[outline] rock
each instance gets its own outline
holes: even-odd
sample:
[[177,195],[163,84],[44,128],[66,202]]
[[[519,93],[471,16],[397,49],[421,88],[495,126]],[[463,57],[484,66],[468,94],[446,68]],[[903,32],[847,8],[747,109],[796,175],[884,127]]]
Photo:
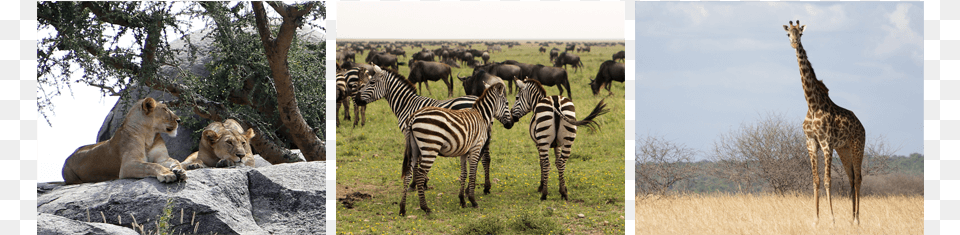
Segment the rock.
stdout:
[[139,234],[132,229],[109,224],[90,222],[83,222],[55,215],[44,213],[40,213],[37,217],[37,235],[80,234],[109,234],[132,235],[137,235]]
[[[101,219],[100,213],[104,213],[107,223],[129,228],[134,219],[143,226],[145,231],[156,231],[156,222],[169,202],[172,212],[168,220],[174,234],[323,234],[325,230],[325,199],[324,180],[325,162],[301,162],[256,168],[244,167],[225,169],[209,168],[187,171],[188,179],[183,182],[167,184],[161,183],[154,178],[136,179],[123,179],[104,182],[55,187],[41,194],[40,186],[49,187],[38,183],[37,213],[46,213],[78,221],[85,221],[88,209],[91,217]],[[38,231],[44,231],[43,225],[39,225]]]
[[580,218],[585,218],[585,215],[583,214],[577,214],[577,217]]

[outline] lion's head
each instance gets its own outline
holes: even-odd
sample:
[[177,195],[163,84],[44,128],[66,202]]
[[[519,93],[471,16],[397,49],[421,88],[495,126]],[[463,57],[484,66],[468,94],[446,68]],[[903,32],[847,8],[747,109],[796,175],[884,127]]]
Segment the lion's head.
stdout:
[[214,128],[209,128],[203,132],[203,141],[207,141],[216,156],[219,160],[218,165],[232,166],[236,164],[240,163],[241,159],[252,153],[249,142],[249,140],[255,136],[253,129],[251,128],[242,133],[237,129],[232,128],[228,125],[218,125]]
[[168,108],[166,104],[157,101],[152,98],[148,97],[137,102],[136,107],[138,107],[129,112],[124,122],[130,121],[130,122],[151,127],[155,130],[155,133],[165,133],[174,138],[177,134],[178,126],[181,120],[173,111]]

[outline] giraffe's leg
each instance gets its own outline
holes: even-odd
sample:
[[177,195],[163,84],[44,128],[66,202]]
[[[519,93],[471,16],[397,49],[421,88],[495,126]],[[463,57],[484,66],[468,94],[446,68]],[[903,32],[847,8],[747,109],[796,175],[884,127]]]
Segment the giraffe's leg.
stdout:
[[556,166],[558,170],[559,192],[563,200],[568,200],[567,189],[565,183],[565,174],[564,176],[565,168],[565,164],[571,152],[571,145],[567,144],[568,145],[558,146],[555,150],[556,162]]
[[490,163],[491,161],[489,149],[490,137],[489,139],[489,135],[486,142],[485,142],[483,147],[481,151],[480,157],[483,165],[485,176],[484,190],[484,194],[489,194],[492,186],[490,178]]
[[824,186],[828,203],[829,211],[830,209],[831,222],[835,223],[835,217],[833,211],[832,203],[831,186],[831,167],[833,154],[833,150],[830,146],[828,141],[824,140],[821,140],[821,150],[823,151],[824,159]]
[[460,172],[461,170],[460,179],[460,183],[459,196],[461,209],[466,207],[464,193],[465,195],[465,190],[466,180],[468,176],[467,174],[468,174],[467,170],[468,164],[467,166],[469,156],[465,155],[460,157]]
[[818,146],[819,148],[818,142],[814,137],[810,137],[808,133],[807,141],[807,145],[808,153],[810,157],[811,166],[812,170],[815,207],[815,221],[818,222],[819,220],[819,197],[820,179],[819,179],[817,154]]
[[852,205],[853,222],[859,225],[859,214],[860,192],[860,186],[862,182],[861,168],[862,162],[862,152],[856,142],[852,141],[843,147],[837,150],[839,156],[843,164],[846,173],[850,182]]

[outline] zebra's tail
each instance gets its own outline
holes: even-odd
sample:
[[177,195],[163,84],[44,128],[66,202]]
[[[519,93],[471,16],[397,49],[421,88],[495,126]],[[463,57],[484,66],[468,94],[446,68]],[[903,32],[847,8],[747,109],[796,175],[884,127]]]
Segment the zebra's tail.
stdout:
[[[573,124],[579,126],[585,125],[592,130],[596,130],[599,129],[599,125],[593,119],[610,111],[606,109],[606,105],[603,98],[591,112],[588,116],[580,120],[565,120]],[[567,119],[565,115],[559,115],[565,119]]]
[[420,154],[419,148],[417,144],[416,140],[413,134],[409,132],[405,134],[406,138],[406,148],[404,152],[402,171],[401,179],[406,179],[411,173],[411,169],[414,167],[413,164],[419,162]]

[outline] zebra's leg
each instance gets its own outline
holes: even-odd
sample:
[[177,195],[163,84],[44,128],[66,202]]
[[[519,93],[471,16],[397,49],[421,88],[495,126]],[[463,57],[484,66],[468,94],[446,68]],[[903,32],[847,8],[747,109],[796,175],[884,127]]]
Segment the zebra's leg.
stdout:
[[335,115],[336,121],[336,126],[339,127],[340,123],[339,112],[341,104],[341,101],[336,101]]
[[483,148],[472,151],[469,155],[469,171],[470,169],[469,176],[469,183],[467,186],[467,191],[468,197],[471,203],[472,207],[477,208],[478,205],[475,199],[475,194],[474,194],[476,182],[477,165]]
[[354,117],[356,117],[353,121],[353,127],[356,127],[357,124],[360,119],[360,114],[361,106],[357,105],[354,103],[355,108],[354,111]]
[[558,170],[559,192],[563,200],[568,200],[567,189],[565,183],[565,177],[564,173],[565,169],[565,164],[571,152],[571,145],[567,144],[568,145],[558,146],[555,150],[556,162],[556,166]]
[[361,126],[365,126],[366,117],[365,113],[366,109],[366,105],[365,105],[361,107],[362,109],[361,113],[362,115],[362,119]]
[[429,215],[431,211],[428,207],[426,203],[425,192],[425,180],[433,161],[436,157],[436,155],[431,156],[423,155],[418,168],[414,172],[414,178],[417,184],[418,195],[420,202],[420,206],[423,211],[428,215]]
[[464,194],[465,194],[465,187],[467,180],[466,180],[468,176],[467,173],[468,173],[467,168],[467,160],[468,156],[466,155],[460,157],[460,183],[459,194],[460,204],[461,208],[465,208],[466,206]]
[[[415,189],[415,187],[408,188],[404,187],[401,200],[400,203],[400,208],[399,212],[400,216],[404,216],[405,214],[405,209],[407,194],[411,189]],[[412,176],[408,176],[403,179],[403,184],[401,185],[406,185],[409,183],[411,183],[411,187],[412,186],[414,185],[409,181],[411,181]],[[417,169],[413,169],[413,175],[416,175]]]
[[348,96],[343,101],[344,108],[345,112],[345,120],[349,121],[350,119],[351,121],[350,110],[350,104],[352,100],[352,98]]
[[550,143],[538,143],[539,157],[541,169],[541,178],[540,185],[537,191],[541,192],[541,200],[546,200],[548,193],[547,186],[549,171],[549,153]]
[[484,146],[481,151],[480,156],[483,165],[485,176],[484,190],[484,194],[489,194],[492,186],[490,178],[490,164],[491,160],[489,150],[489,146],[490,140],[489,135],[489,131],[487,140],[484,144]]

